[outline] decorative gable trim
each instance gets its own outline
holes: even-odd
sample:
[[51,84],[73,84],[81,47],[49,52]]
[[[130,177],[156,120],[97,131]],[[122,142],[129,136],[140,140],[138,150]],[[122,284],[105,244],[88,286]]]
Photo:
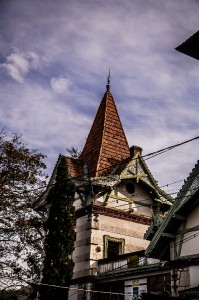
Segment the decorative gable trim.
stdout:
[[173,198],[160,189],[152,174],[146,164],[143,158],[140,154],[141,153],[137,152],[130,162],[127,165],[121,173],[120,175],[120,179],[131,179],[129,178],[135,179],[137,183],[141,181],[149,187],[156,195],[155,201],[171,206],[173,202]]
[[46,201],[49,193],[52,188],[53,184],[54,185],[57,172],[57,169],[60,163],[61,159],[64,156],[60,154],[58,158],[54,168],[51,176],[47,187],[45,191],[41,196],[39,200],[34,204],[33,209],[35,210],[39,210],[43,207],[44,208],[47,204],[47,202]]
[[121,179],[136,178],[137,183],[141,179],[146,182],[146,184],[151,186],[152,188],[154,184],[154,179],[153,179],[151,174],[149,174],[150,172],[149,173],[145,164],[144,166],[144,164],[139,153],[137,153],[133,158],[127,165],[123,171],[122,172],[120,176]]

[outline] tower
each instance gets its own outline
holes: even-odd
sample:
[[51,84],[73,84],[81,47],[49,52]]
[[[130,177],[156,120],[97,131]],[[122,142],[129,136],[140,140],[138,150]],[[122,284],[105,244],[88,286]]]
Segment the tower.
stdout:
[[[98,259],[115,257],[121,254],[132,252],[140,250],[145,250],[149,242],[144,239],[144,234],[148,228],[154,214],[161,216],[169,208],[172,203],[172,199],[163,191],[158,186],[146,164],[142,156],[142,148],[135,146],[129,147],[115,103],[113,96],[110,91],[110,77],[109,75],[105,93],[97,112],[92,126],[81,154],[78,158],[65,157],[67,166],[70,174],[74,181],[76,188],[76,199],[75,204],[77,221],[76,226],[76,236],[75,249],[73,255],[73,259],[75,263],[74,274],[72,282],[74,288],[78,289],[76,294],[73,289],[71,295],[71,299],[82,299],[84,292],[80,289],[90,289],[94,278],[98,271]],[[59,157],[49,184],[53,183],[60,158]]]

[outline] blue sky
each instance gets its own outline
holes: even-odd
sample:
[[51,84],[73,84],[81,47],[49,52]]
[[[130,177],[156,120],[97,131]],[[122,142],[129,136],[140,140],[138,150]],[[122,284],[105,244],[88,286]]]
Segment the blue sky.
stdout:
[[[199,120],[198,116],[199,106],[199,62],[190,57],[177,52],[175,48],[198,30],[199,1],[194,0],[62,0],[0,0],[0,126],[5,127],[11,132],[21,133],[25,142],[32,148],[36,148],[48,156],[46,163],[50,174],[60,152],[66,155],[66,148],[72,146],[82,149],[97,109],[105,91],[108,69],[111,68],[111,91],[114,97],[129,144],[141,146],[145,154],[183,141],[199,135]],[[186,178],[198,159],[198,140],[146,161],[156,180],[162,185]],[[166,189],[169,193],[179,186],[171,185]]]

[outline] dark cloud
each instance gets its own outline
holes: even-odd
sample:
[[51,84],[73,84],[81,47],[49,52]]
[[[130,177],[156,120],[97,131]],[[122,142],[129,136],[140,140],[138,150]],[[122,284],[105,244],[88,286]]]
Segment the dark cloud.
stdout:
[[[1,107],[0,114],[2,126],[6,126],[13,131],[21,132],[29,145],[35,148],[39,148],[49,156],[48,164],[50,171],[59,152],[64,152],[66,147],[74,146],[80,148],[82,147],[99,104],[105,90],[107,70],[111,67],[111,90],[115,98],[128,139],[130,144],[137,144],[143,147],[146,153],[187,139],[197,134],[199,124],[197,115],[199,90],[198,79],[199,63],[190,57],[181,54],[173,49],[198,30],[199,3],[193,0],[132,0],[95,0],[76,1],[68,0],[42,0],[1,0],[0,5],[0,41],[1,51],[0,64],[1,80],[0,85]],[[195,146],[190,145],[187,151],[180,149],[175,153],[150,162],[152,170],[163,183],[181,177],[194,165],[198,155]],[[188,150],[192,155],[187,155]]]

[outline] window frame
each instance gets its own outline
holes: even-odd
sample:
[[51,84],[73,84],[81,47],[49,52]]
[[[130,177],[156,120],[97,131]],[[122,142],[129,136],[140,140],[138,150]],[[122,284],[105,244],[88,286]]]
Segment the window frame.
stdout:
[[119,255],[124,254],[125,244],[125,240],[126,239],[113,237],[106,235],[103,236],[104,242],[104,258],[108,258],[108,243],[109,241],[117,243],[121,245],[121,246],[120,250],[121,248]]

